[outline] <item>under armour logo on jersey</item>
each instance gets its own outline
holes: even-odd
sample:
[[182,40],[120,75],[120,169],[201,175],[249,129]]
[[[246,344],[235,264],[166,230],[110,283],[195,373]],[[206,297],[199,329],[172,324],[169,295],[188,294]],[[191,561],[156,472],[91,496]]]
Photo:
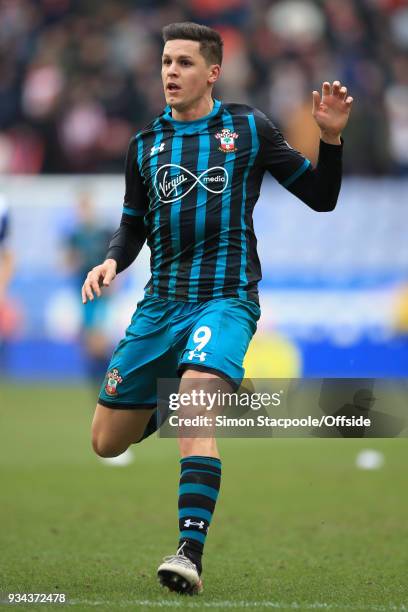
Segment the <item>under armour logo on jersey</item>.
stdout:
[[204,352],[197,352],[194,350],[190,350],[192,351],[189,351],[188,359],[191,360],[193,360],[196,356],[201,362],[205,361],[206,355],[206,353]]
[[162,144],[156,146],[152,146],[151,149],[150,156],[154,155],[156,153],[161,152],[164,150],[165,146],[165,142],[160,143]]
[[196,526],[200,529],[204,529],[205,524],[204,521],[196,522],[195,522],[190,519],[186,519],[184,522],[184,527]]

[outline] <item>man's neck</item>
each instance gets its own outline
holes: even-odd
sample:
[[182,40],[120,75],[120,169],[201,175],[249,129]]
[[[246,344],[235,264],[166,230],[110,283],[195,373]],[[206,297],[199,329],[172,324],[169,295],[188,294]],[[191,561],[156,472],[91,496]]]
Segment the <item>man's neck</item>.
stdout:
[[179,111],[174,108],[171,109],[171,113],[173,118],[177,121],[194,121],[203,117],[204,117],[212,112],[214,105],[214,101],[211,96],[208,98],[202,98],[189,108],[181,111]]

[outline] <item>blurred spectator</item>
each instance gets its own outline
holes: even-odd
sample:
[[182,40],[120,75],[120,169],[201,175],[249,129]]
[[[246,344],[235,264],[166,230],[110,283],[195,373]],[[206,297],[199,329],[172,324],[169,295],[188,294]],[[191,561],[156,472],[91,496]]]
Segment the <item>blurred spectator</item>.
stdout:
[[[74,230],[65,239],[68,266],[73,275],[77,292],[78,301],[80,301],[82,285],[89,271],[100,262],[104,260],[112,233],[98,221],[91,194],[84,191],[79,196],[77,210],[77,224]],[[84,350],[89,380],[97,392],[105,374],[111,348],[111,343],[106,332],[106,325],[109,303],[110,290],[104,292],[103,299],[96,299],[87,303],[82,309],[83,317],[82,322],[81,339]]]
[[401,55],[394,57],[392,66],[394,79],[389,85],[386,90],[385,95],[386,106],[389,124],[391,157],[394,163],[395,168],[398,173],[404,174],[408,174],[408,55]]
[[0,194],[0,308],[5,302],[6,292],[11,279],[14,267],[14,258],[9,243],[9,214],[5,198]]
[[407,123],[408,71],[408,2],[403,0],[258,0],[252,4],[249,0],[145,0],[99,1],[97,9],[91,0],[4,0],[0,6],[0,128],[0,170],[9,173],[46,173],[121,172],[129,137],[159,113],[164,105],[160,79],[161,27],[170,21],[195,20],[217,28],[225,38],[225,59],[222,78],[215,94],[227,100],[250,103],[269,114],[292,144],[314,160],[319,138],[310,119],[311,92],[325,80],[341,79],[356,99],[352,117],[345,136],[347,143],[345,173],[363,174],[408,173]]
[[14,268],[14,257],[10,247],[9,238],[9,214],[5,198],[0,193],[0,378],[5,368],[5,356],[6,342],[15,330],[18,323],[18,315],[13,306],[12,302],[8,300],[7,294],[7,290],[13,274]]

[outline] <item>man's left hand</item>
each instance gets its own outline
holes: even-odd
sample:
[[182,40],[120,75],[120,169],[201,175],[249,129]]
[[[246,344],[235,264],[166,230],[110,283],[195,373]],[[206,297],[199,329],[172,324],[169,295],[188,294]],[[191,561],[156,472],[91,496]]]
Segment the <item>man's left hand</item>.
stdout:
[[312,114],[321,131],[321,139],[330,144],[340,144],[340,136],[342,131],[347,124],[353,102],[353,98],[348,95],[347,88],[338,81],[334,81],[332,85],[328,82],[324,82],[322,88],[322,96],[317,91],[313,91],[313,107]]

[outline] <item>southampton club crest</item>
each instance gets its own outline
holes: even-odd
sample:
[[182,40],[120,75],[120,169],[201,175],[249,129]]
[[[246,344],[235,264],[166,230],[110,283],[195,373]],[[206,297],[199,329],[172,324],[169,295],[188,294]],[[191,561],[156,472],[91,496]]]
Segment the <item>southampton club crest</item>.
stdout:
[[107,381],[105,387],[105,391],[109,396],[113,396],[117,395],[117,385],[121,383],[123,379],[119,374],[119,370],[115,368],[107,373],[106,377]]
[[235,140],[240,136],[235,132],[233,132],[229,129],[225,128],[215,135],[216,139],[220,140],[220,145],[219,150],[225,153],[231,153],[237,151],[235,144]]

